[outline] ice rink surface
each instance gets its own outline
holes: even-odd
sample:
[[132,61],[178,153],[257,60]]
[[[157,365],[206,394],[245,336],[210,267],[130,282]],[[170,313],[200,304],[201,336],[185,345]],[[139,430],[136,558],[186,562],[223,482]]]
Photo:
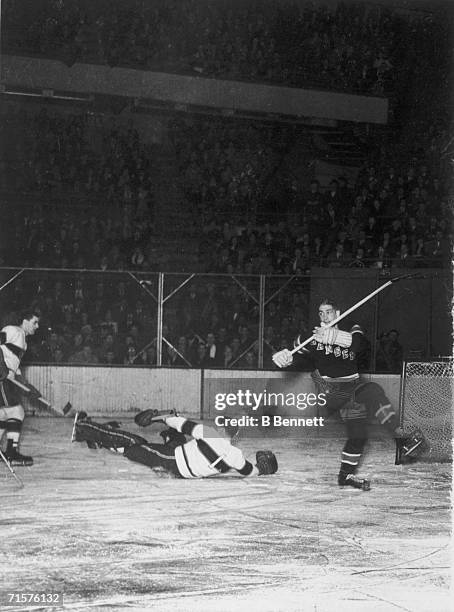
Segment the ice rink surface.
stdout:
[[[165,478],[106,450],[90,450],[83,444],[70,442],[72,419],[27,418],[21,451],[34,457],[35,466],[14,468],[26,485],[20,490],[4,465],[0,464],[1,586],[0,610],[57,610],[35,605],[8,605],[8,593],[64,593],[64,610],[152,610],[168,612],[294,612],[383,612],[387,611],[446,612],[454,608],[447,594],[451,579],[451,464],[394,465],[394,444],[390,439],[373,434],[361,472],[372,479],[371,492],[337,488],[336,479],[344,430],[332,426],[326,433],[304,437],[240,439],[238,444],[249,456],[262,447],[275,450],[281,468],[275,476],[245,479],[230,477],[193,481]],[[122,428],[139,431],[130,417],[121,418]],[[157,433],[147,429],[145,436],[152,440]]]

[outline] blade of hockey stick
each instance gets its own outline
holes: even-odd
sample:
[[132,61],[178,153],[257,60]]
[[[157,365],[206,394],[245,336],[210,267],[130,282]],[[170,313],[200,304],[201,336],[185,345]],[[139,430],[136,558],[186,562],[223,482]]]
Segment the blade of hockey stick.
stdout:
[[[414,273],[412,274],[408,274],[391,278],[390,282],[394,283],[402,280],[417,279],[426,279],[430,277],[426,274],[422,273]],[[436,275],[432,275],[431,274],[432,279],[435,276],[436,278]]]

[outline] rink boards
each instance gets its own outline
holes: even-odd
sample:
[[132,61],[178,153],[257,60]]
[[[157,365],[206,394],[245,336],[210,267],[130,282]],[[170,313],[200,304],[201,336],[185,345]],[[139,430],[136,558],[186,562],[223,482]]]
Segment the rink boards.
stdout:
[[[240,389],[258,393],[265,391],[272,393],[295,394],[316,393],[309,373],[272,371],[236,370],[207,370],[180,368],[129,367],[33,365],[25,368],[25,376],[51,402],[53,407],[60,411],[69,401],[76,410],[83,410],[94,415],[126,414],[152,407],[160,410],[177,409],[182,413],[195,418],[212,418],[219,413],[215,408],[214,399],[217,394],[228,394]],[[399,405],[400,375],[363,375],[363,379],[369,379],[379,383],[395,406]],[[36,403],[30,404],[24,396],[24,405],[28,413],[46,416],[46,411]],[[308,406],[304,410],[304,417],[325,415],[322,405]]]

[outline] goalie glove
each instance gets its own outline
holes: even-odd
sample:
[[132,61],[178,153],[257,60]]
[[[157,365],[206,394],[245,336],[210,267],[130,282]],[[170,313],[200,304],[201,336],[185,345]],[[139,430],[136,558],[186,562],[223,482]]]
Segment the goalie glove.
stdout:
[[187,442],[186,436],[172,428],[168,428],[160,432],[159,434],[163,441],[165,445],[170,446],[174,448],[178,446],[183,445]]
[[274,474],[278,469],[278,464],[277,459],[273,452],[268,450],[262,450],[256,452],[256,466],[260,475],[267,475]]
[[135,423],[141,427],[145,427],[149,425],[154,422],[165,422],[165,418],[171,416],[178,416],[176,411],[160,411],[156,409],[147,409],[137,414],[134,419]]

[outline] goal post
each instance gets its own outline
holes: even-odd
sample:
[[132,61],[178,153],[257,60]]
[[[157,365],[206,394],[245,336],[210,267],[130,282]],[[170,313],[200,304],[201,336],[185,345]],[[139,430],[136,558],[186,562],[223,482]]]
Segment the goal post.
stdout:
[[[452,358],[428,362],[404,362],[401,384],[400,399],[400,425],[406,431],[417,429],[421,430],[428,444],[428,448],[418,457],[418,461],[429,462],[447,462],[452,461],[452,430],[454,374]],[[396,464],[402,463],[402,458],[398,447],[396,453]]]

